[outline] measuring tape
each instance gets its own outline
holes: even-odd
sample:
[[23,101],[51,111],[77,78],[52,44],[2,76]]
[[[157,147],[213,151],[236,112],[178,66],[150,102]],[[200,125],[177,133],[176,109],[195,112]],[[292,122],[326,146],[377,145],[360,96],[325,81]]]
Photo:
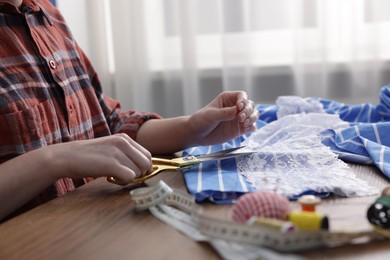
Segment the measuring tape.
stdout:
[[[340,232],[318,231],[305,232],[301,231],[290,232],[284,233],[274,227],[263,225],[251,225],[218,219],[207,216],[202,213],[202,209],[195,201],[194,197],[181,191],[170,188],[166,183],[160,180],[155,186],[139,188],[131,191],[130,194],[134,203],[135,210],[139,211],[149,209],[153,215],[165,222],[181,230],[195,240],[200,241],[210,241],[217,239],[241,243],[268,247],[281,252],[294,252],[323,247],[331,247],[349,244],[357,243],[364,239],[365,242],[385,238],[381,234],[372,230],[360,232]],[[196,231],[198,235],[190,235]]]

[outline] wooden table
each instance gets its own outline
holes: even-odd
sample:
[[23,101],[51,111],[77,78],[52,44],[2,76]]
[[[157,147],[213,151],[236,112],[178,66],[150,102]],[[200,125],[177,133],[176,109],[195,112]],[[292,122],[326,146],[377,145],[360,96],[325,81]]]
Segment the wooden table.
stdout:
[[[221,259],[209,244],[195,242],[171,227],[161,222],[148,212],[135,212],[129,194],[131,187],[125,188],[108,183],[102,177],[62,197],[49,202],[22,215],[8,221],[0,225],[0,259]],[[368,224],[365,218],[367,207],[374,201],[376,197],[327,199],[316,208],[329,216],[331,225],[335,227],[342,227],[351,228]],[[302,252],[301,256],[316,258],[390,259],[390,240],[382,240],[366,244],[353,245]],[[359,177],[380,188],[390,184],[376,169],[364,166],[352,166]],[[147,184],[151,185],[162,179],[169,185],[174,188],[185,190],[183,179],[180,173],[174,172],[167,172],[148,180]],[[202,205],[207,213],[224,218],[230,218],[231,205],[219,206],[206,203]]]

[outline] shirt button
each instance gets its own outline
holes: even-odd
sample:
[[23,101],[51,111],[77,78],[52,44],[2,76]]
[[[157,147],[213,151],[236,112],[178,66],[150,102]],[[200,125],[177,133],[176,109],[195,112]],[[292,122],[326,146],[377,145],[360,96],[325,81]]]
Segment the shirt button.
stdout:
[[51,60],[50,59],[49,64],[52,69],[55,69],[56,68],[56,64],[54,60]]

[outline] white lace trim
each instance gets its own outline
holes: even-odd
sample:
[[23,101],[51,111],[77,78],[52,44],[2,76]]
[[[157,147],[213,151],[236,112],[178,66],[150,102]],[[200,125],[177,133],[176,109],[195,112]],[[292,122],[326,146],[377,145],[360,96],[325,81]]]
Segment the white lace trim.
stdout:
[[318,192],[332,192],[337,195],[344,196],[365,196],[378,194],[378,190],[370,186],[362,180],[357,178],[348,165],[342,161],[327,147],[321,143],[319,132],[326,129],[338,129],[349,126],[335,115],[310,113],[306,114],[288,115],[265,126],[255,132],[242,143],[245,147],[239,151],[257,151],[253,155],[237,158],[237,166],[238,170],[256,190],[274,191],[287,196],[297,195],[309,189]]
[[275,103],[278,107],[277,116],[277,118],[281,118],[285,116],[293,114],[306,113],[325,113],[323,106],[319,100],[310,99],[308,98],[304,98],[297,96],[281,96],[277,98]]

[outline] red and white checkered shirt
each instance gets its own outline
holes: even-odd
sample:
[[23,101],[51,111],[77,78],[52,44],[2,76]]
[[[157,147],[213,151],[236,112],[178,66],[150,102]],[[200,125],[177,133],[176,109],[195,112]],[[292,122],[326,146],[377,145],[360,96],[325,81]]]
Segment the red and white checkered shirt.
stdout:
[[[95,138],[123,132],[134,139],[141,124],[151,118],[160,118],[158,114],[133,111],[120,112],[120,103],[103,95],[101,86],[97,75],[89,61],[72,36],[63,18],[57,9],[47,0],[24,0],[20,10],[7,3],[0,3],[0,163],[22,154],[38,148],[53,144]],[[59,195],[64,194],[88,180],[61,179],[30,203],[30,207],[39,204]]]

